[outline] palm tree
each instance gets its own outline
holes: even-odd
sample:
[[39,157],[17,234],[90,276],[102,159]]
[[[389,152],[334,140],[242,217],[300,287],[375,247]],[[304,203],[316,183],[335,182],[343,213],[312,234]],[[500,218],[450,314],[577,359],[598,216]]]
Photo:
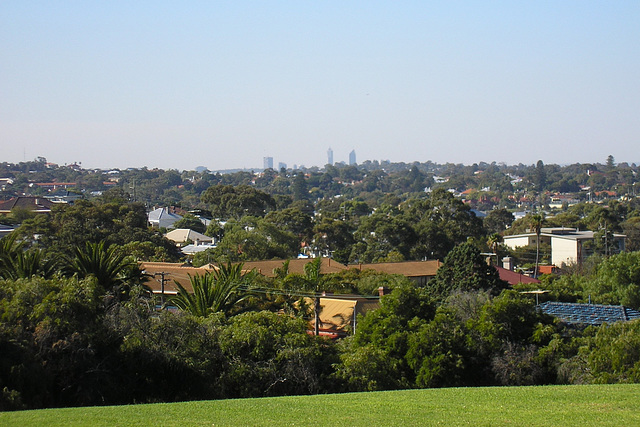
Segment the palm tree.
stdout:
[[11,273],[13,269],[13,264],[15,259],[23,250],[24,243],[20,242],[17,242],[17,235],[13,233],[0,239],[0,277],[7,279],[7,278],[11,278]]
[[105,290],[112,291],[125,287],[128,283],[141,277],[141,273],[136,263],[128,259],[121,253],[119,253],[115,245],[107,246],[104,241],[97,243],[93,243],[87,242],[84,250],[79,247],[73,248],[74,258],[67,258],[68,268],[69,273],[76,274],[81,278],[92,276],[96,278],[98,282]]
[[55,273],[57,269],[57,264],[55,260],[48,259],[44,258],[42,250],[30,250],[28,251],[22,251],[17,253],[10,258],[7,258],[3,266],[1,276],[8,279],[29,278],[35,276],[40,276],[46,278],[51,278]]
[[498,263],[498,248],[500,244],[503,240],[502,236],[498,233],[494,233],[489,236],[487,240],[487,244],[491,251],[495,254],[496,254],[496,266]]
[[230,309],[247,297],[246,288],[255,278],[256,272],[243,273],[243,264],[239,263],[234,265],[229,262],[225,265],[220,265],[218,269],[213,272],[202,275],[189,276],[191,285],[194,293],[189,293],[179,282],[175,282],[179,293],[169,301],[174,304],[180,309],[200,317],[207,317],[214,313],[219,312],[229,313]]
[[29,278],[33,276],[39,276],[49,278],[55,274],[57,264],[54,260],[45,258],[42,251],[36,249],[28,250],[24,250],[25,243],[17,241],[17,235],[13,234],[3,238],[0,242],[0,277],[13,280],[20,278]]
[[314,335],[318,336],[319,334],[320,319],[319,317],[321,309],[320,302],[320,298],[318,294],[320,285],[322,259],[321,257],[317,257],[303,267],[307,281],[316,293],[314,300]]
[[538,277],[539,258],[540,238],[542,225],[544,220],[544,214],[533,214],[529,219],[529,223],[531,228],[536,234],[536,258],[535,265],[534,278]]

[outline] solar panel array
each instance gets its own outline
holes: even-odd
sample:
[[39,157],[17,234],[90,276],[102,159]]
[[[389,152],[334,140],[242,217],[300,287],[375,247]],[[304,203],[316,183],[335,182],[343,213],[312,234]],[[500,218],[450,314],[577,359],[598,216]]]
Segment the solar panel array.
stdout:
[[600,325],[604,323],[612,323],[622,321],[628,321],[636,319],[640,319],[640,312],[623,306],[587,304],[552,302],[546,302],[539,305],[540,309],[545,313],[559,318],[571,324],[596,325]]

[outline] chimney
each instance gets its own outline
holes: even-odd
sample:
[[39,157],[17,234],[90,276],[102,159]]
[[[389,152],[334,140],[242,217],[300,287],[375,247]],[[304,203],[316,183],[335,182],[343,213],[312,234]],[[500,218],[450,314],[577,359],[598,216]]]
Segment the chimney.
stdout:
[[381,286],[378,288],[379,296],[381,297],[385,295],[389,294],[389,289],[383,286]]
[[504,268],[511,271],[513,270],[513,258],[511,257],[505,257],[502,259],[503,267]]

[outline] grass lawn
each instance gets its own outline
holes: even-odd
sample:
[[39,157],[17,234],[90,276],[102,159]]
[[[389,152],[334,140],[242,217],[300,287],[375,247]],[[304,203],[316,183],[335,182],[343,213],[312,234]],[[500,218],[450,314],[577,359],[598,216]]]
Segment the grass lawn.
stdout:
[[457,388],[266,398],[102,407],[54,409],[0,413],[0,425],[5,426],[126,426],[137,425],[174,426],[262,426],[285,425],[308,426],[384,426],[460,425],[593,426],[640,426],[640,385],[622,385],[511,387],[479,388]]

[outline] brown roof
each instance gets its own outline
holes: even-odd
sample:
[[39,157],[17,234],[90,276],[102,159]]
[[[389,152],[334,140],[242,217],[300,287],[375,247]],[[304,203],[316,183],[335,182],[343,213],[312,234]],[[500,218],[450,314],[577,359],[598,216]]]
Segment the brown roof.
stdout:
[[9,200],[0,202],[0,213],[10,213],[14,209],[25,209],[34,212],[50,212],[53,203],[50,201],[42,197],[36,197],[18,196],[20,197],[15,197]]
[[188,292],[192,292],[189,276],[203,275],[211,271],[216,267],[208,266],[198,268],[184,264],[176,263],[152,262],[142,262],[139,267],[148,275],[151,276],[145,283],[155,293],[161,293],[161,281],[162,277],[160,273],[165,273],[165,293],[172,294],[177,293],[178,289],[174,282],[176,281],[182,285]]
[[388,263],[361,264],[351,268],[357,268],[363,270],[369,269],[390,274],[398,274],[403,275],[406,277],[435,277],[437,270],[443,264],[438,260],[430,260],[426,261],[411,261]]
[[[160,292],[161,288],[161,275],[158,273],[167,273],[165,276],[165,293],[176,293],[178,290],[173,281],[178,281],[187,291],[192,292],[189,276],[199,275],[203,275],[217,268],[212,264],[197,268],[187,264],[159,262],[142,262],[139,267],[148,275],[153,276],[144,284],[149,287],[156,293]],[[243,263],[243,271],[250,271],[254,269],[259,273],[268,277],[274,277],[273,269],[282,267],[286,260],[271,260],[267,261],[252,261]],[[323,258],[321,265],[321,274],[335,273],[343,270],[347,268],[346,266],[328,258]],[[309,259],[296,259],[290,260],[289,269],[289,273],[293,273],[304,274],[304,266],[312,260]]]
[[[249,270],[255,269],[259,273],[268,277],[274,277],[274,269],[282,267],[286,260],[269,260],[265,261],[250,261],[244,262],[244,269]],[[330,258],[322,258],[320,273],[325,274],[336,273],[346,269],[348,267]],[[304,274],[304,266],[314,259],[290,259],[288,273]]]

